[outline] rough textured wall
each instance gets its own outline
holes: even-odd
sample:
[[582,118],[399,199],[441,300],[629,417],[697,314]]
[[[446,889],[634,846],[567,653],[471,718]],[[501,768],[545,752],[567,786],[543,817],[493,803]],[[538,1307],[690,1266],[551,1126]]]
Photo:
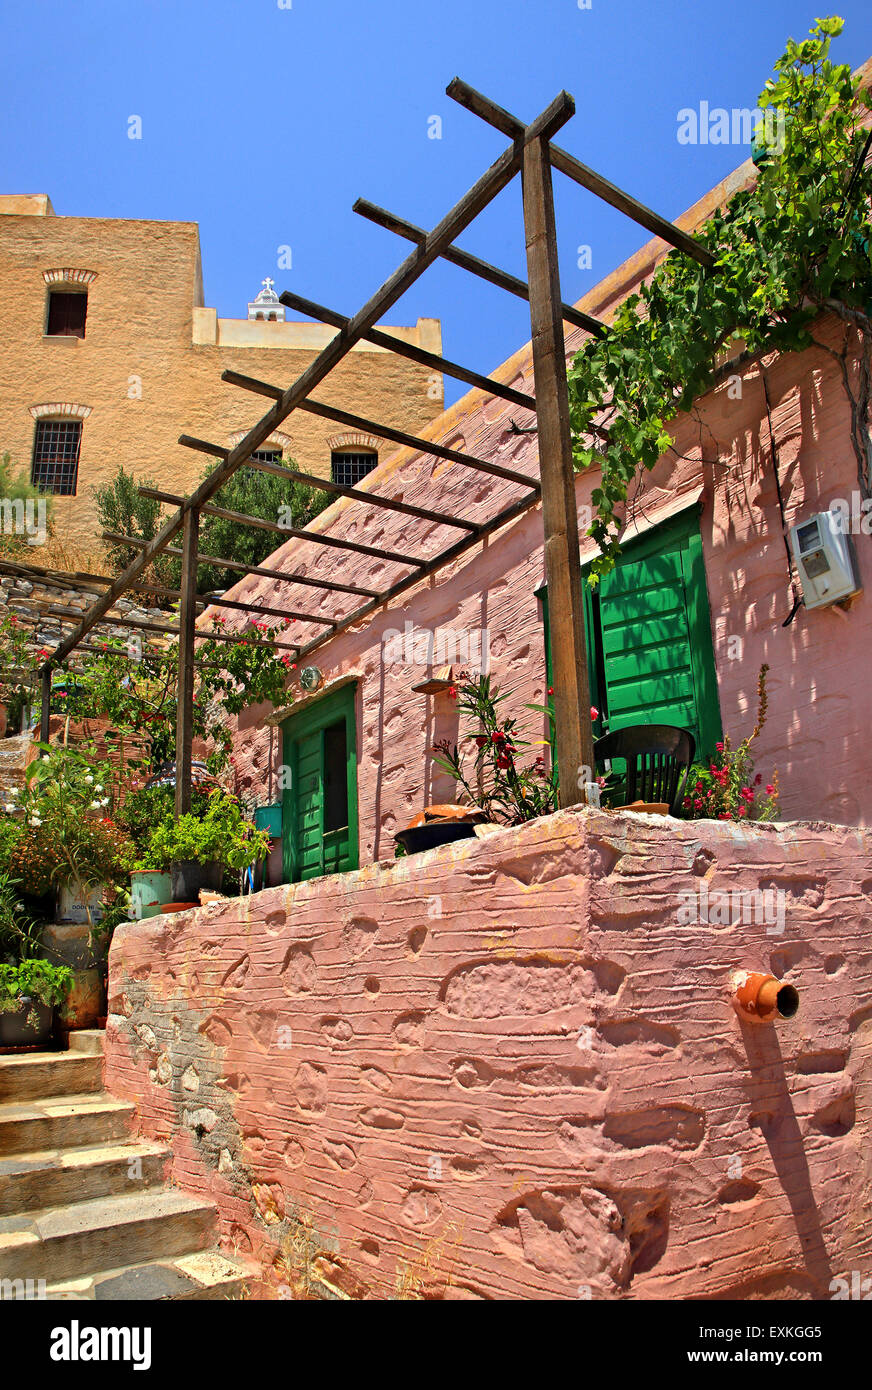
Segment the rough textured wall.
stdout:
[[[287,387],[316,356],[312,349],[194,344],[192,314],[203,301],[197,224],[190,223],[0,214],[0,453],[8,450],[17,464],[30,468],[35,427],[29,406],[62,403],[91,407],[84,421],[77,496],[53,501],[59,538],[76,551],[99,551],[96,514],[89,488],[109,481],[121,465],[171,491],[186,492],[200,479],[207,458],[176,443],[183,431],[225,447],[264,414],[264,400],[220,382],[227,367]],[[326,380],[316,394],[323,402],[415,432],[442,409],[442,384],[425,367],[362,344]],[[47,291],[43,271],[60,268],[97,272],[89,287],[86,338],[44,337]],[[330,439],[343,433],[343,427],[297,411],[282,430],[286,451],[304,471],[330,476]],[[426,319],[421,330],[430,349],[439,352],[438,325]],[[281,341],[284,325],[255,325],[269,338]],[[405,329],[405,336],[418,340],[416,329]]]
[[[872,1097],[872,963],[867,926],[872,890],[872,840],[866,832],[803,824],[751,827],[587,811],[569,812],[412,858],[118,929],[111,949],[107,1076],[111,1091],[136,1101],[140,1132],[172,1139],[174,1181],[217,1200],[225,1242],[261,1258],[267,1288],[304,1296],[495,1298],[829,1298],[831,1280],[869,1269],[871,1250],[869,1144]],[[800,990],[799,1015],[776,1026],[740,1022],[728,999],[728,978],[735,967],[770,968]],[[768,911],[773,932],[753,918],[759,898],[722,900],[717,895],[741,889],[779,894],[784,916]]]
[[[872,748],[866,735],[866,692],[872,683],[872,558],[869,535],[854,536],[863,591],[849,609],[801,610],[788,628],[782,626],[792,604],[760,366],[745,368],[739,399],[727,383],[701,403],[697,418],[681,417],[676,428],[676,459],[666,458],[646,480],[639,518],[652,523],[679,498],[689,502],[702,489],[701,527],[723,727],[736,743],[753,729],[760,663],[769,662],[770,719],[755,747],[766,782],[779,769],[783,814],[851,824],[872,823]],[[457,707],[446,694],[429,698],[411,691],[429,672],[425,654],[417,666],[392,650],[390,634],[438,632],[461,643],[487,629],[491,676],[511,697],[510,710],[532,737],[546,734],[524,705],[545,700],[545,658],[542,614],[534,594],[545,578],[541,508],[536,507],[466,555],[309,656],[329,680],[355,672],[360,678],[358,701],[359,802],[361,863],[392,853],[391,835],[426,801],[453,800],[452,785],[435,769],[430,750],[435,740],[458,737]],[[787,524],[858,494],[848,410],[837,364],[820,349],[771,361],[766,370]],[[481,522],[520,495],[518,485],[475,475],[457,465],[402,456],[385,464],[371,484],[387,495]],[[536,435],[513,436],[509,422],[523,419],[516,407],[478,397],[449,412],[436,435],[474,454],[536,475]],[[457,540],[456,531],[343,501],[316,518],[312,528],[413,554],[431,554]],[[391,561],[351,555],[325,560],[320,547],[297,542],[278,550],[270,565],[383,590],[408,571]],[[241,716],[235,753],[241,792],[263,802],[276,799],[278,744],[259,707]],[[249,577],[230,593],[329,616],[353,610],[362,600]],[[520,353],[501,375],[532,391],[532,368]],[[598,477],[583,474],[576,483],[579,509],[588,504]],[[295,623],[289,636],[307,641],[320,631],[311,624]],[[818,336],[838,346],[841,331],[833,323],[822,325]],[[582,538],[582,557],[594,554],[589,538]]]

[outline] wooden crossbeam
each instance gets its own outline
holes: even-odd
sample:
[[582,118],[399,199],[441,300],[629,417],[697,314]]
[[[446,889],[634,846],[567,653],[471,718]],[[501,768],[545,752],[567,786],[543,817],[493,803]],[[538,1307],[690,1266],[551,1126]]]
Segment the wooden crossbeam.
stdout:
[[448,447],[438,444],[311,399],[307,399],[297,407],[303,411],[385,439],[424,454],[452,461],[490,475],[538,491],[538,480],[516,470],[508,469]]
[[[388,311],[423,273],[520,171],[524,150],[517,140],[485,172],[431,232],[423,245],[418,245],[350,321],[318,355],[272,407],[198,487],[186,506],[198,508],[209,501],[228,479],[267,441],[271,434]],[[185,508],[180,508],[89,610],[53,658],[59,662],[69,653],[181,530]],[[574,112],[574,102],[563,92],[533,121],[531,129],[551,138]],[[364,493],[363,500],[372,500]]]
[[[279,534],[288,539],[295,538],[355,552],[409,566],[419,568],[426,564],[426,560],[371,546],[298,528],[286,527],[276,522],[208,504],[201,509],[203,513],[232,521],[238,524],[266,530]],[[143,486],[139,486],[138,491],[142,496],[172,505],[183,505],[186,499],[182,496]]]
[[[384,331],[373,329],[364,334],[365,340],[388,351],[450,376],[528,410],[535,411],[535,398],[491,378],[466,368],[443,357],[429,352]],[[350,321],[347,317],[286,290],[279,297],[282,304],[315,319],[343,330]],[[225,372],[222,379],[229,380],[233,374]]]
[[[448,261],[521,299],[529,301],[529,286],[520,278],[502,270],[456,246],[452,246],[442,253],[442,259]],[[426,238],[426,231],[364,199],[358,199],[352,207],[355,212],[382,227],[408,240],[421,244]],[[599,337],[607,331],[607,326],[597,319],[570,305],[563,303],[560,307],[564,320]]]
[[[710,270],[715,265],[715,257],[701,243],[566,152],[558,147],[549,144],[550,162],[555,168],[671,245],[684,252]],[[531,139],[524,123],[455,76],[446,89],[447,95],[512,140]]]
[[[330,591],[349,593],[372,597],[377,591],[357,586],[325,580],[318,580],[261,566],[252,566],[223,557],[219,557],[198,553],[198,565],[209,565],[249,575],[254,575],[285,583],[294,583],[315,588],[323,588]],[[128,537],[118,533],[103,531],[103,539],[119,545],[125,545],[135,548],[144,547],[147,543],[138,538]],[[178,557],[182,555],[182,550],[168,546],[165,550],[166,554]]]
[[[461,518],[419,507],[368,491],[336,484],[330,480],[288,468],[284,465],[263,460],[247,459],[244,466],[308,485],[337,495],[429,521],[435,524],[455,527],[478,534],[480,524],[470,522]],[[233,373],[233,383],[258,394],[271,395],[277,388],[238,373]],[[228,454],[228,450],[216,445],[184,435],[180,438],[180,442],[191,448],[214,455]]]
[[[238,633],[234,634],[208,631],[196,629],[196,640],[206,640],[231,643],[244,641],[251,645],[270,646],[273,650],[296,652],[300,650],[299,646],[279,643],[271,644],[261,642]],[[179,627],[166,624],[162,624],[147,620],[108,617],[100,620],[107,626],[117,626],[155,632],[175,637],[179,637]],[[80,617],[78,610],[64,608],[59,606],[51,611],[60,616]]]
[[338,621],[335,634],[319,635],[301,646],[299,656],[300,660],[332,637],[352,626],[368,615],[440,569],[452,563],[481,540],[517,519],[539,502],[538,497],[528,495],[520,499],[483,524],[478,535],[464,537],[435,557],[420,574],[414,574],[403,578],[387,588],[378,598],[364,605]]

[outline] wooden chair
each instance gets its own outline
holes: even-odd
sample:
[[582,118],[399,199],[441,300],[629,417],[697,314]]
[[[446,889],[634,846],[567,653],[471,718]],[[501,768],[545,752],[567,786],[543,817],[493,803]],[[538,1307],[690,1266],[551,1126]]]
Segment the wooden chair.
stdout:
[[595,741],[594,754],[598,765],[608,760],[623,759],[626,763],[626,803],[636,801],[668,803],[671,814],[677,815],[681,806],[687,774],[695,753],[695,739],[686,729],[664,725],[633,725],[608,733]]

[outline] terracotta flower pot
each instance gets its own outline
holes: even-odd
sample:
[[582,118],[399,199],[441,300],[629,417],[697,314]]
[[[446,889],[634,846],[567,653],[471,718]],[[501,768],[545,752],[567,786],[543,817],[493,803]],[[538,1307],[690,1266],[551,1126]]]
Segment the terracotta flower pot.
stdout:
[[449,804],[427,806],[393,837],[410,854],[416,853],[461,839],[474,836],[476,825],[487,820],[486,813],[479,808]]

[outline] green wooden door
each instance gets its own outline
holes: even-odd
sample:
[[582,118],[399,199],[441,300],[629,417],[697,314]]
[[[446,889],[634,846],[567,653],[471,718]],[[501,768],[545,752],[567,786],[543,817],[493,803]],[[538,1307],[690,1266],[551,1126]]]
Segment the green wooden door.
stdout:
[[283,723],[283,762],[287,770],[283,795],[283,868],[285,881],[295,881],[358,868],[357,790],[355,710],[355,687],[350,685],[291,716]]

